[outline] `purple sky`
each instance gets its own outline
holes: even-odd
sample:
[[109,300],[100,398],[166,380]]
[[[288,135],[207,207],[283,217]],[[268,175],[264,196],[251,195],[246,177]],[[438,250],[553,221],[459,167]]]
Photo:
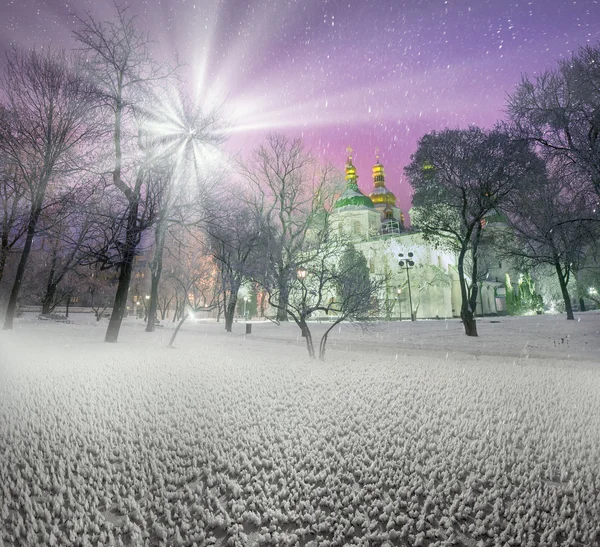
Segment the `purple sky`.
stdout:
[[[432,130],[474,124],[489,127],[502,116],[507,91],[511,92],[523,73],[531,74],[550,66],[582,44],[600,41],[600,0],[255,0],[135,0],[122,3],[140,15],[139,24],[157,39],[157,54],[166,58],[177,52],[186,65],[186,79],[201,100],[223,104],[234,132],[228,148],[245,153],[269,131],[282,131],[292,136],[303,136],[308,147],[343,169],[347,146],[352,145],[361,188],[368,193],[372,187],[371,170],[376,146],[387,171],[387,186],[397,194],[401,209],[408,210],[410,189],[401,172],[421,135]],[[72,46],[70,34],[75,24],[70,13],[88,11],[100,18],[110,18],[114,9],[111,1],[101,0],[0,0],[0,50],[12,43],[25,47],[50,43]]]

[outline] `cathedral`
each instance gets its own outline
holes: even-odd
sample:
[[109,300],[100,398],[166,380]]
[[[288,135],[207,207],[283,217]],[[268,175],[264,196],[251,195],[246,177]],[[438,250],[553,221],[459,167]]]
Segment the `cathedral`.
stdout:
[[[345,170],[346,188],[334,204],[332,215],[332,229],[349,238],[366,257],[371,275],[385,281],[385,287],[379,296],[380,308],[387,319],[410,318],[412,313],[417,318],[449,318],[460,316],[460,289],[456,267],[456,257],[450,252],[435,248],[425,242],[418,231],[406,228],[404,216],[397,203],[395,195],[385,186],[385,172],[378,156],[372,169],[373,187],[368,196],[358,188],[358,177],[349,148]],[[483,295],[481,305],[486,314],[495,308],[489,292]],[[406,267],[409,254],[414,266]],[[398,265],[401,258],[405,258],[404,267]]]

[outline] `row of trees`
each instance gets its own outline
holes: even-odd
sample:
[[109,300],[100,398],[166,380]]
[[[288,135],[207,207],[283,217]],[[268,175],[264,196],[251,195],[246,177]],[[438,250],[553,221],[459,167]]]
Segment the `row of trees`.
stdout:
[[[0,245],[0,280],[9,288],[4,329],[12,328],[18,300],[27,276],[43,281],[40,297],[45,313],[83,288],[98,317],[110,306],[112,310],[105,341],[116,342],[130,295],[143,305],[147,331],[153,331],[158,311],[163,315],[174,299],[180,326],[190,311],[217,309],[224,317],[226,330],[231,331],[241,286],[250,283],[260,296],[261,306],[275,310],[274,321],[295,320],[305,337],[310,356],[317,355],[307,319],[317,312],[334,314],[337,321],[361,318],[375,311],[380,281],[371,280],[364,257],[332,230],[330,212],[342,178],[331,165],[319,165],[299,141],[272,134],[232,173],[229,161],[209,162],[226,136],[218,114],[205,112],[183,94],[178,66],[155,63],[147,40],[126,10],[117,8],[117,19],[107,22],[82,17],[74,36],[80,44],[76,53],[50,49],[23,52],[15,49],[8,53],[1,82],[6,102],[0,109],[0,198],[3,206]],[[478,288],[490,255],[504,254],[532,266],[549,263],[554,269],[564,297],[568,319],[573,317],[567,286],[572,272],[598,271],[587,253],[595,242],[600,181],[598,161],[599,48],[588,48],[531,82],[526,77],[509,100],[509,122],[488,132],[475,127],[437,132],[423,136],[406,172],[413,187],[413,222],[431,243],[456,252],[462,299],[461,314],[467,335],[477,335],[475,316]],[[149,254],[149,286],[141,288],[135,264]],[[328,330],[318,346],[324,356]]]
[[191,171],[200,148],[218,144],[223,138],[215,116],[206,114],[183,99],[176,77],[176,67],[156,63],[150,55],[149,40],[135,28],[135,18],[119,7],[116,21],[100,22],[89,16],[80,20],[75,36],[80,44],[75,54],[51,48],[25,52],[14,48],[7,54],[2,81],[6,102],[1,111],[0,149],[3,201],[1,275],[9,254],[19,242],[19,257],[7,305],[4,329],[12,328],[18,301],[32,251],[50,247],[45,278],[47,286],[42,299],[44,311],[48,311],[56,300],[58,287],[70,271],[82,275],[82,267],[87,266],[96,271],[116,270],[117,285],[105,341],[116,342],[126,308],[134,259],[141,249],[142,239],[151,227],[156,227],[151,308],[156,308],[163,235],[169,222],[196,223],[201,212],[195,205],[199,191],[198,173]]
[[574,319],[568,287],[571,276],[577,275],[581,278],[597,277],[598,261],[593,257],[598,234],[600,191],[600,47],[585,46],[570,59],[559,62],[558,68],[544,71],[532,81],[526,75],[508,101],[508,121],[487,132],[476,127],[463,130],[446,130],[425,135],[420,141],[406,173],[414,189],[412,221],[434,245],[447,247],[456,253],[462,300],[461,315],[467,335],[477,336],[475,316],[479,280],[486,274],[485,262],[489,255],[515,261],[529,269],[550,265],[554,270],[561,290],[568,319]]
[[[329,211],[341,177],[331,166],[320,166],[299,141],[272,134],[234,174],[227,168],[229,162],[208,162],[226,135],[216,113],[207,113],[184,97],[178,66],[158,63],[151,56],[149,39],[136,28],[135,18],[118,6],[116,20],[103,22],[88,16],[80,19],[74,35],[79,44],[76,53],[49,48],[30,51],[12,50],[7,55],[1,85],[7,100],[0,110],[0,170],[3,208],[0,259],[0,281],[8,266],[11,274],[3,280],[8,295],[3,329],[11,329],[24,284],[29,277],[46,313],[78,294],[94,308],[98,319],[109,306],[111,310],[105,341],[115,343],[131,296],[144,311],[147,331],[153,331],[158,311],[163,315],[174,298],[177,317],[183,322],[191,311],[218,309],[224,316],[226,330],[231,331],[241,285],[250,282],[262,293],[263,304],[276,310],[275,320],[295,319],[305,335],[310,356],[316,355],[307,321],[311,313],[335,311],[339,321],[369,313],[376,287],[369,279],[365,261],[345,242],[329,237]],[[347,292],[357,278],[365,281],[362,291]],[[135,269],[145,256],[151,256],[146,273]],[[310,273],[300,280],[297,273],[300,266]],[[335,254],[346,257],[339,264],[331,259]],[[319,351],[324,356],[326,335]]]

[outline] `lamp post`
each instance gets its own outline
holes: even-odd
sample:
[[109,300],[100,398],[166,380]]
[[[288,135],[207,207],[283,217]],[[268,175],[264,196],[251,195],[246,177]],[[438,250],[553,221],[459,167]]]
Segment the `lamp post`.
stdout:
[[401,260],[398,263],[401,268],[406,269],[409,295],[409,300],[411,321],[416,321],[416,318],[413,312],[412,299],[409,270],[415,265],[414,261],[412,260],[413,256],[413,252],[408,252],[406,260],[401,252],[399,256]]
[[403,289],[399,288],[397,290],[398,303],[399,309],[399,320],[402,321],[401,306],[401,294],[402,290]]
[[297,270],[297,276],[301,281],[305,279],[307,275],[307,271],[303,266],[299,266]]
[[244,296],[243,301],[244,299],[244,316],[245,320],[247,318],[246,315],[247,302],[249,301],[249,296]]

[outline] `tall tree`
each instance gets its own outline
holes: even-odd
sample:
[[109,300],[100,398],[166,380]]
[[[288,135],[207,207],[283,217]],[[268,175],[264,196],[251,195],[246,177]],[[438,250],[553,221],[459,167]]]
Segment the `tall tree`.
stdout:
[[157,209],[154,233],[154,247],[152,259],[150,263],[151,285],[146,332],[153,332],[158,302],[158,291],[162,269],[165,239],[169,226],[176,224],[186,225],[199,224],[208,220],[207,213],[213,209],[209,202],[218,191],[218,184],[223,176],[221,165],[210,163],[207,159],[225,139],[217,112],[205,113],[196,103],[186,98],[174,88],[169,88],[155,102],[164,106],[145,113],[142,129],[146,148],[152,152],[155,164],[151,171],[153,183],[150,188],[154,195]]
[[268,249],[268,261],[272,278],[280,305],[276,306],[278,321],[287,321],[286,306],[290,285],[295,278],[296,257],[303,247],[307,234],[315,217],[321,210],[321,204],[335,194],[335,184],[341,179],[330,165],[320,169],[312,155],[305,150],[300,139],[291,140],[280,134],[269,134],[265,143],[254,150],[249,160],[242,167],[242,174],[249,183],[252,191],[251,204],[270,227],[270,239]]
[[[263,219],[254,208],[249,207],[245,198],[232,192],[231,196],[227,201],[227,210],[218,218],[214,218],[206,227],[210,252],[218,269],[221,283],[221,293],[226,332],[231,332],[237,303],[238,294],[243,282],[255,275],[259,267],[259,257],[262,258],[260,251],[265,248],[266,231]],[[265,267],[263,262],[260,266]]]
[[53,184],[60,184],[62,178],[80,164],[86,150],[86,143],[95,132],[92,116],[91,83],[81,74],[80,65],[63,51],[51,49],[24,51],[11,49],[6,56],[2,83],[8,105],[7,112],[0,127],[0,149],[17,171],[17,175],[26,186],[29,209],[27,216],[25,238],[8,304],[3,329],[12,329],[18,298],[37,227],[49,186]]
[[556,171],[550,176],[542,175],[531,180],[528,186],[513,193],[504,205],[507,212],[504,244],[498,251],[501,256],[522,259],[527,267],[535,268],[548,263],[556,273],[564,303],[568,321],[574,319],[572,304],[568,288],[570,277],[575,274],[595,236],[596,224],[592,219],[586,219],[586,210],[588,206],[587,193],[578,191],[570,181],[571,177],[563,171]]
[[[27,228],[27,213],[28,209],[26,199],[28,189],[19,173],[18,166],[0,150],[0,265],[0,283],[2,279],[9,254],[21,240]],[[6,114],[5,110],[0,107],[0,124],[4,123],[3,118]]]
[[507,134],[498,129],[487,131],[474,127],[463,130],[446,130],[425,135],[419,142],[417,149],[405,171],[414,190],[412,219],[413,225],[423,231],[425,240],[449,248],[458,254],[457,264],[461,293],[461,316],[467,336],[477,336],[475,314],[478,289],[476,281],[478,277],[478,254],[486,215],[499,210],[513,191],[521,184],[525,184],[533,171],[542,169],[541,163],[524,142],[511,140]]
[[[119,279],[112,312],[105,338],[105,342],[116,342],[126,308],[134,258],[143,233],[152,225],[156,211],[148,188],[149,170],[156,158],[152,150],[144,147],[144,143],[134,140],[139,127],[138,122],[143,113],[153,106],[147,102],[152,96],[152,86],[158,82],[170,77],[173,72],[169,67],[156,63],[150,54],[150,39],[136,28],[135,19],[123,8],[118,7],[115,21],[99,22],[89,15],[79,20],[80,27],[74,34],[87,58],[88,79],[94,84],[96,104],[109,121],[106,129],[112,140],[112,155],[113,166],[109,174],[113,185],[120,193],[124,201],[125,238],[120,244]],[[130,154],[124,154],[126,149]]]
[[537,144],[542,152],[550,159],[560,161],[563,168],[567,167],[577,173],[581,181],[591,184],[597,196],[600,196],[600,44],[583,46],[568,59],[560,60],[557,67],[540,72],[533,78],[525,75],[513,94],[508,98],[508,112],[513,128],[520,137],[528,139]]

